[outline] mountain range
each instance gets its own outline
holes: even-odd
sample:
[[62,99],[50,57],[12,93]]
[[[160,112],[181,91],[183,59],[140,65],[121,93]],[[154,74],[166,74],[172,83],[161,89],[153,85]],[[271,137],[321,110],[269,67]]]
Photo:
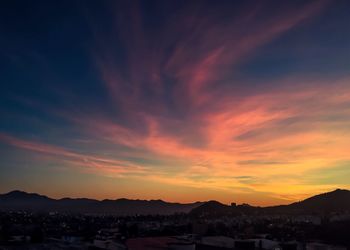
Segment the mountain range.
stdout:
[[337,189],[333,191],[313,196],[304,200],[286,205],[282,205],[266,207],[257,207],[246,204],[229,206],[215,201],[209,201],[191,210],[190,215],[195,217],[228,215],[251,214],[305,214],[316,213],[321,214],[333,212],[339,212],[350,211],[350,190]]
[[0,194],[0,210],[14,211],[18,210],[41,211],[49,211],[66,212],[79,213],[102,214],[110,214],[123,216],[126,215],[135,215],[139,214],[143,215],[152,214],[159,214],[163,215],[179,213],[187,213],[194,208],[204,204],[200,202],[186,204],[165,202],[161,200],[140,200],[120,199],[112,200],[106,199],[101,201],[92,199],[80,198],[75,199],[69,198],[55,199],[35,193],[28,193],[16,190],[5,194]]
[[193,216],[212,216],[247,213],[267,213],[271,214],[278,213],[316,213],[350,211],[350,190],[338,189],[330,192],[314,196],[304,200],[287,205],[264,207],[257,207],[246,204],[229,206],[216,201],[199,202],[184,204],[167,202],[160,200],[133,200],[129,199],[103,200],[102,201],[91,199],[81,198],[75,199],[69,198],[55,199],[42,195],[34,193],[28,193],[21,191],[14,191],[4,194],[0,194],[0,210],[7,211],[25,210],[46,212],[50,211],[80,213],[101,214],[110,214],[123,216],[126,215],[153,215],[157,214],[164,215],[178,213],[188,213]]

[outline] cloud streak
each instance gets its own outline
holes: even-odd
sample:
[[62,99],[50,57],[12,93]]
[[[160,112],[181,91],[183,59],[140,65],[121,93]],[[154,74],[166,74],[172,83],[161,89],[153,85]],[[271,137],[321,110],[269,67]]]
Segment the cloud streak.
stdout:
[[[125,3],[112,7],[108,29],[92,15],[87,16],[94,39],[90,49],[93,65],[99,78],[97,82],[107,97],[103,106],[96,102],[84,104],[79,95],[68,98],[74,103],[82,104],[70,109],[63,105],[54,109],[44,104],[40,107],[47,114],[64,121],[75,134],[69,141],[69,147],[53,140],[52,145],[38,141],[25,140],[10,133],[0,133],[0,140],[15,147],[50,156],[55,161],[63,160],[67,165],[97,174],[109,175],[118,178],[129,178],[132,186],[135,179],[146,179],[160,186],[173,186],[199,188],[226,194],[225,202],[229,202],[232,194],[252,199],[264,195],[255,203],[264,204],[279,201],[287,202],[335,187],[337,183],[317,183],[306,180],[305,174],[324,170],[338,161],[350,161],[347,150],[350,146],[350,87],[349,76],[329,77],[302,74],[285,76],[275,79],[255,79],[242,75],[239,71],[247,62],[252,61],[268,45],[301,28],[306,28],[326,10],[329,1],[310,1],[300,5],[278,3],[278,11],[271,11],[269,4],[247,4],[235,6],[225,3],[210,8],[205,3],[195,2],[189,5],[171,6],[172,12],[165,15],[149,15],[141,3]],[[167,5],[159,4],[160,8],[166,9]],[[90,151],[81,153],[87,146]],[[155,8],[155,13],[163,13]]]
[[0,140],[13,146],[47,155],[50,155],[56,157],[56,159],[62,160],[68,162],[72,165],[83,167],[95,172],[101,171],[101,173],[126,174],[130,173],[137,174],[141,174],[146,171],[146,168],[139,166],[129,162],[107,158],[99,156],[94,156],[87,154],[78,153],[59,147],[51,145],[33,141],[20,139],[9,135],[4,134],[0,134]]

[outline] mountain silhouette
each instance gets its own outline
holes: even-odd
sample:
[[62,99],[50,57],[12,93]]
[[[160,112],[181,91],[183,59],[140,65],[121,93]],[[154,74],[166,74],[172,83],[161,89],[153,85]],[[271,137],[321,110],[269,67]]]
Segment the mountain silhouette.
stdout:
[[320,213],[350,211],[350,190],[337,189],[331,192],[321,194],[287,205],[264,207],[256,207],[245,204],[234,206],[228,206],[217,201],[199,202],[184,204],[167,202],[160,200],[141,200],[121,199],[111,200],[107,199],[101,201],[92,199],[80,198],[75,199],[69,198],[53,199],[46,196],[34,193],[28,193],[16,190],[5,194],[0,194],[0,210],[19,210],[42,211],[50,211],[80,213],[124,215],[152,215],[159,214],[164,215],[178,213],[188,213],[193,217],[208,216],[235,215],[246,213],[288,213],[311,213],[315,212]]
[[34,193],[28,193],[16,190],[5,194],[0,194],[0,210],[18,210],[41,211],[51,211],[64,212],[81,213],[102,214],[125,215],[151,215],[160,214],[162,215],[178,213],[187,213],[196,207],[202,204],[201,202],[190,203],[188,204],[172,203],[159,200],[132,200],[128,199],[104,200],[100,201],[98,200],[82,198],[74,199],[70,198],[56,199],[49,198],[49,197]]
[[205,202],[205,203],[197,207],[190,211],[190,216],[195,217],[217,216],[219,216],[231,214],[234,212],[230,206],[223,204],[217,201],[212,200],[212,201]]
[[265,207],[256,207],[245,204],[240,205],[236,206],[230,206],[220,203],[216,201],[210,201],[203,204],[193,209],[190,213],[191,216],[196,217],[216,216],[225,215],[252,214],[252,213],[259,214],[277,214],[281,213],[284,214],[307,213],[320,213],[339,212],[350,211],[350,191],[339,189],[334,190],[334,191],[326,193],[313,196],[302,201],[293,203],[288,205],[284,205]]
[[311,197],[299,202],[293,203],[287,206],[290,209],[296,209],[306,211],[325,212],[346,211],[350,211],[350,191],[342,189],[337,189],[331,192],[321,194]]

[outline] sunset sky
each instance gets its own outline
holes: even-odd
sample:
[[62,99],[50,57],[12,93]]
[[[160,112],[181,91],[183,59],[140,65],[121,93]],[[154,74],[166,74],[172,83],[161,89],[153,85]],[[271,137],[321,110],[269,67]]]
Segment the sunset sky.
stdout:
[[0,2],[0,194],[16,189],[44,194],[56,198],[66,197],[153,199],[181,202],[216,200],[226,203],[234,202],[258,205],[287,204],[318,193],[340,188],[350,188],[350,1],[212,1],[164,0],[136,1],[34,1],[6,0]]

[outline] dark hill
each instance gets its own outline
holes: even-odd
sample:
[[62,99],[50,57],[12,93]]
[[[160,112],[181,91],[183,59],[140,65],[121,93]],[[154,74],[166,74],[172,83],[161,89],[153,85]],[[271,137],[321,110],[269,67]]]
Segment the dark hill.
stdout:
[[346,190],[338,189],[331,192],[326,193],[317,195],[304,200],[303,201],[294,203],[289,205],[288,207],[294,209],[298,209],[306,211],[318,211],[322,212],[343,211],[347,210],[350,211],[350,191]]
[[190,212],[190,216],[195,217],[204,217],[213,216],[213,217],[217,216],[221,216],[225,215],[232,214],[233,211],[231,207],[229,206],[216,201],[209,201],[202,204],[202,205],[195,208]]
[[34,193],[27,193],[22,191],[17,190],[13,191],[12,191],[6,194],[0,195],[0,200],[8,200],[8,201],[21,199],[22,200],[49,200],[51,199],[46,196],[41,195]]
[[331,192],[321,194],[311,197],[299,202],[297,202],[287,205],[274,206],[262,208],[263,207],[258,207],[250,206],[246,204],[235,206],[228,206],[215,201],[211,201],[207,202],[200,206],[192,210],[190,213],[193,217],[204,217],[229,215],[246,214],[294,214],[317,213],[324,213],[335,212],[350,211],[350,191],[346,190],[338,189]]
[[189,204],[171,203],[160,200],[137,200],[121,199],[97,201],[99,200],[81,198],[77,199],[66,198],[60,199],[53,199],[42,195],[20,191],[13,191],[6,194],[0,194],[0,210],[18,210],[76,212],[98,214],[131,215],[163,214],[186,213],[190,212],[190,215],[194,217],[209,216],[216,216],[246,214],[257,214],[266,213],[270,214],[283,213],[322,213],[333,212],[350,211],[350,191],[338,189],[333,191],[311,197],[302,201],[293,203],[289,205],[275,206],[262,208],[246,205],[230,206],[214,201],[190,203]]
[[34,193],[28,193],[21,191],[13,191],[6,194],[0,195],[0,210],[19,210],[42,211],[46,212],[51,211],[81,213],[102,214],[125,215],[134,215],[138,214],[142,215],[155,214],[162,214],[187,213],[196,207],[203,204],[199,202],[186,204],[175,203],[171,203],[160,200],[136,200],[122,199],[97,201],[99,200],[81,198],[79,199],[66,198],[60,199],[54,199]]

